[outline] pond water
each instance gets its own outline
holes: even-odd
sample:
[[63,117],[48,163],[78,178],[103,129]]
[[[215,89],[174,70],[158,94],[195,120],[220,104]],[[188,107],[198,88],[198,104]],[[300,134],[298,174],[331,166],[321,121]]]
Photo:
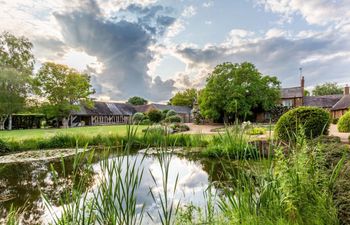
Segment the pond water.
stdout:
[[[23,208],[22,219],[22,224],[46,224],[52,219],[48,210],[43,202],[41,193],[45,193],[54,207],[59,213],[60,207],[58,200],[64,189],[68,187],[71,182],[68,174],[72,171],[73,163],[72,156],[65,159],[65,166],[63,171],[61,161],[57,159],[41,161],[37,161],[7,164],[0,164],[0,224],[5,217],[11,206]],[[231,176],[239,172],[246,171],[247,168],[234,161],[222,161],[199,157],[195,155],[187,156],[183,156],[172,154],[170,163],[169,174],[168,190],[173,190],[178,175],[178,178],[176,191],[172,199],[175,202],[181,201],[181,205],[192,204],[199,206],[204,206],[206,201],[204,193],[211,184],[212,192],[219,193],[222,188],[228,185],[228,174],[223,172],[225,168],[229,168],[229,175]],[[143,177],[137,192],[137,201],[139,205],[145,204],[145,212],[149,213],[157,222],[157,211],[159,206],[154,201],[149,190],[157,191],[161,192],[162,176],[159,162],[156,155],[141,153],[137,153],[129,156],[129,160],[144,170]],[[92,182],[88,184],[86,188],[91,192],[98,187],[98,174],[101,173],[101,166],[100,161],[104,160],[97,151],[92,166],[94,173]],[[60,185],[54,185],[52,168],[54,168],[60,178]],[[117,159],[122,156],[115,154],[110,154],[107,160],[112,161]],[[127,169],[127,165],[124,161],[121,166],[124,171]],[[144,223],[150,223],[148,216],[144,216]],[[65,178],[62,177],[65,172]],[[154,179],[151,177],[152,172]]]

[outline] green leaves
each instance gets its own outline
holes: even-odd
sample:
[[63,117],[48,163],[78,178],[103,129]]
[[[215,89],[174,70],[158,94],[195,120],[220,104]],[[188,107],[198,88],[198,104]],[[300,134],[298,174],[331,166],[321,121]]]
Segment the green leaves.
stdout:
[[207,80],[207,85],[201,92],[199,101],[201,111],[204,116],[215,120],[221,117],[228,118],[239,117],[243,117],[247,115],[251,115],[253,111],[264,110],[268,110],[273,107],[279,98],[280,92],[280,83],[276,77],[264,76],[257,70],[253,64],[246,62],[239,64],[234,64],[227,62],[215,67],[214,71],[210,75]]
[[90,78],[88,75],[80,73],[74,69],[70,68],[67,66],[48,62],[43,65],[39,71],[36,78],[36,82],[38,89],[38,94],[48,100],[48,103],[46,103],[44,108],[49,114],[59,118],[67,117],[72,110],[77,110],[79,104],[83,104],[92,105],[92,102],[89,97],[94,91],[90,83]]

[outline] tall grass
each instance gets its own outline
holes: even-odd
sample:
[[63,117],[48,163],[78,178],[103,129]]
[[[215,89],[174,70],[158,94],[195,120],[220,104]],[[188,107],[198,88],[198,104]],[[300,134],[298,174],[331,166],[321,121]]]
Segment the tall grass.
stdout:
[[211,141],[208,145],[206,149],[203,153],[204,155],[212,157],[224,157],[226,156],[230,158],[236,159],[240,159],[257,158],[259,152],[257,148],[254,144],[250,143],[249,137],[245,133],[245,128],[242,129],[239,125],[235,125],[232,127],[226,127],[223,134],[219,133],[218,135],[213,137]]

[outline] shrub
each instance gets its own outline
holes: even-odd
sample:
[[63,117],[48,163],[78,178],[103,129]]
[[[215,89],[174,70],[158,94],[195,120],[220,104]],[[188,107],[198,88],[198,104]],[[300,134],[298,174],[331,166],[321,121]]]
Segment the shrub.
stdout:
[[166,114],[166,119],[168,117],[175,116],[178,114],[173,110],[169,110]]
[[167,117],[167,113],[170,111],[167,109],[161,111],[162,113],[162,120],[163,120]]
[[262,135],[266,133],[266,129],[262,127],[255,127],[251,129],[249,129],[246,133],[249,135]]
[[295,137],[302,132],[304,132],[306,138],[317,137],[323,134],[327,134],[330,123],[330,114],[325,110],[320,108],[314,107],[299,107],[289,111],[280,117],[275,127],[275,137],[282,140],[287,141],[293,141],[297,138]]
[[148,118],[146,119],[144,119],[138,124],[143,125],[151,125],[152,123]]
[[170,127],[176,132],[182,132],[190,130],[190,129],[187,125],[183,124],[175,123],[177,124],[172,124]]
[[341,116],[338,122],[337,127],[339,132],[350,132],[350,111],[346,112],[342,117]]
[[139,112],[138,112],[134,114],[132,120],[133,118],[133,122],[135,123],[139,123],[144,119],[145,115],[143,113]]
[[164,122],[171,123],[180,123],[182,122],[182,118],[180,116],[174,115],[176,116],[170,116],[165,119]]
[[159,110],[151,109],[147,114],[150,121],[154,123],[156,123],[160,122],[162,118],[162,114]]

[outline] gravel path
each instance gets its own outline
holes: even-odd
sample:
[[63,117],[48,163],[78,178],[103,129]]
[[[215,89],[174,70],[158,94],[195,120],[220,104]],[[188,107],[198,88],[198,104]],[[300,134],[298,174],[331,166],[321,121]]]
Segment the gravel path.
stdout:
[[337,127],[336,125],[332,124],[331,125],[329,131],[329,135],[332,136],[336,136],[340,137],[341,141],[344,143],[349,143],[349,139],[348,138],[350,135],[350,133],[342,133],[338,132]]

